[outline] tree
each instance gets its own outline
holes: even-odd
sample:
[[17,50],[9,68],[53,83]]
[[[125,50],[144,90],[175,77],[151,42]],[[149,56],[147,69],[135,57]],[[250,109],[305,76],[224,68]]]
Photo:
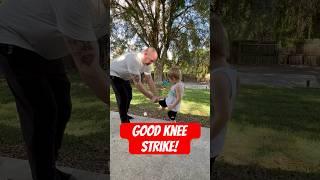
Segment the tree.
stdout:
[[221,11],[221,16],[228,33],[230,40],[258,40],[262,41],[269,40],[274,40],[278,41],[284,45],[288,44],[291,41],[300,41],[307,38],[309,39],[317,37],[319,33],[316,28],[319,22],[318,20],[320,0],[270,0],[266,1],[254,0],[224,0],[222,5],[222,0],[214,0],[214,4],[216,1],[216,9],[220,9],[212,11]]
[[[144,46],[150,46],[155,47],[159,55],[159,59],[155,64],[155,81],[162,81],[162,75],[165,64],[172,63],[168,61],[167,52],[170,50],[176,50],[178,59],[189,59],[190,51],[194,49],[201,48],[208,46],[209,42],[208,36],[209,32],[208,26],[209,10],[206,6],[210,2],[206,0],[199,0],[195,1],[187,0],[142,0],[138,1],[124,0],[112,0],[111,5],[113,22],[112,25],[111,46],[112,52],[120,52],[124,49],[131,49],[140,48]],[[136,46],[134,48],[129,40],[134,41]]]
[[316,17],[319,12],[319,6],[320,0],[311,0],[307,1],[301,0],[283,0],[273,4],[276,10],[275,12],[276,16],[275,21],[276,21],[275,28],[277,38],[283,36],[287,37],[290,36],[297,40],[302,40],[308,38],[308,39],[312,38],[313,34],[313,28]]

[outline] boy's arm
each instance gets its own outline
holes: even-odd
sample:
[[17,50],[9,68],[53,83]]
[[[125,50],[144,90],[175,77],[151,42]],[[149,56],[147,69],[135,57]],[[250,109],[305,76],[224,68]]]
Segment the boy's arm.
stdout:
[[152,78],[151,74],[145,74],[145,78],[149,88],[152,93],[156,96],[158,94],[156,88],[155,84]]
[[99,63],[99,51],[97,42],[91,41],[86,41],[76,40],[72,38],[65,36],[65,41],[68,48],[72,56],[76,66],[82,79],[93,91],[103,102],[108,103],[107,98],[108,91],[107,84],[107,79],[104,71],[101,67]]
[[150,92],[145,89],[141,81],[141,77],[140,75],[132,74],[131,73],[131,78],[133,81],[136,88],[145,96],[150,99],[154,99],[154,95]]
[[182,89],[181,85],[177,85],[179,86],[176,86],[176,95],[177,97],[174,103],[170,105],[168,105],[168,109],[171,110],[172,109],[180,103],[182,98]]
[[223,74],[218,74],[214,76],[213,77],[214,97],[213,101],[214,111],[214,116],[213,123],[211,127],[211,131],[210,138],[213,139],[218,135],[225,126],[227,122],[231,117],[231,109],[230,104],[231,104],[230,100],[229,95],[230,90],[229,83]]

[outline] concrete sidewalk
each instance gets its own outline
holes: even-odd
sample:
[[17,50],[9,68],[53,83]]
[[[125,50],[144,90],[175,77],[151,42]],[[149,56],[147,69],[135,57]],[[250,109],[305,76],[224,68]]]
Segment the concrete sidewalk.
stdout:
[[[205,180],[210,180],[210,163],[209,159],[210,137],[209,128],[201,128],[201,139],[193,139],[191,143],[191,153],[188,155],[133,155],[128,153],[128,140],[120,138],[119,125],[120,127],[120,121],[118,112],[111,112],[110,116],[111,118],[110,123],[110,145],[111,149],[110,156],[110,172],[111,179],[118,180],[137,180],[135,179],[144,180],[186,180],[190,179]],[[151,119],[145,117],[133,116],[136,118],[130,122],[164,122],[163,120]]]
[[269,73],[249,73],[239,72],[240,80],[241,84],[250,84],[263,85],[275,87],[306,87],[306,82],[309,81],[310,83],[310,87],[315,88],[320,88],[320,85],[315,75],[294,74]]
[[319,70],[320,72],[320,67],[315,66],[311,67],[310,66],[288,65],[277,65],[269,66],[243,65],[239,65],[235,67],[238,71],[240,76],[240,82],[244,84],[255,84],[271,86],[280,87],[306,87],[306,81],[310,80],[310,87],[315,88],[320,88],[320,77]]
[[[31,174],[28,162],[25,160],[20,160],[11,158],[1,157],[0,158],[0,180],[32,180],[31,175]],[[66,172],[71,174],[78,180],[109,180],[109,176],[101,174],[98,174],[86,171],[69,168],[63,167],[59,168],[59,169]]]

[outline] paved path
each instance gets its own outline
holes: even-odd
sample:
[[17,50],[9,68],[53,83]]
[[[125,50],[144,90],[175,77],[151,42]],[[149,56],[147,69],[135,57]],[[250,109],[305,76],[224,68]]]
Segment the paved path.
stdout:
[[[110,132],[110,145],[111,149],[110,160],[110,165],[111,179],[120,180],[186,180],[208,180],[210,175],[209,149],[209,128],[202,128],[201,130],[202,134],[200,139],[193,139],[191,143],[191,151],[190,155],[133,155],[128,153],[128,140],[120,138],[119,126],[120,126],[119,114],[116,112],[111,112],[110,117],[111,117]],[[165,122],[161,120],[145,118],[146,117],[133,116],[136,118],[131,122]]]
[[278,87],[306,87],[307,81],[311,82],[310,83],[310,87],[316,88],[320,88],[320,85],[315,75],[296,74],[292,74],[272,73],[249,73],[239,72],[240,80],[241,84],[250,84],[262,85]]
[[255,84],[271,86],[284,87],[306,87],[306,83],[309,79],[310,83],[310,87],[316,88],[320,88],[320,67],[293,66],[282,66],[279,65],[275,66],[237,66],[236,68],[239,72],[241,84]]
[[[31,174],[28,162],[25,160],[14,159],[12,158],[0,157],[0,180],[32,180],[31,175]],[[78,180],[109,180],[109,176],[101,174],[98,174],[86,171],[75,169],[63,167],[62,168],[58,168],[66,172],[71,174]]]
[[[320,67],[293,66],[283,66],[277,65],[279,66],[236,66],[235,68],[238,70],[241,84],[256,85],[262,85],[274,87],[306,87],[308,81],[310,82],[309,87],[314,88],[320,88]],[[185,82],[185,87],[191,89],[209,89],[208,85],[195,82]]]
[[185,88],[190,89],[210,89],[209,84],[203,84],[196,82],[186,82],[184,83],[185,87]]

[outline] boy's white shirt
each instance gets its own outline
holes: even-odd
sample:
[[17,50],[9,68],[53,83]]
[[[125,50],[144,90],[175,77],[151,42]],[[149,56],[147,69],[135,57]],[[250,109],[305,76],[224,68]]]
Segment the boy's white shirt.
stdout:
[[[229,67],[222,67],[217,69],[216,69],[211,73],[215,73],[220,72],[225,73],[230,83],[231,87],[231,111],[233,111],[233,110],[235,99],[237,92],[236,94],[237,88],[236,90],[237,82],[237,71]],[[227,123],[226,125],[221,131],[214,139],[210,139],[210,157],[215,157],[222,153],[223,148],[224,146],[225,138],[227,130]],[[211,123],[211,128],[213,125],[213,120],[211,120],[210,125]],[[213,119],[212,117],[215,115],[210,115],[213,116],[209,119]],[[214,107],[214,103],[212,106]]]
[[[175,83],[172,87],[171,85],[170,91],[169,91],[167,96],[166,99],[166,104],[168,105],[172,105],[176,100],[177,99],[176,94],[176,88],[180,87],[181,92],[180,92],[181,94],[181,100],[182,98],[184,94],[184,86],[183,82],[180,81],[180,82]],[[181,101],[180,99],[180,102],[170,111],[179,112],[180,110]],[[173,94],[171,95],[170,93],[174,93],[174,96]]]

